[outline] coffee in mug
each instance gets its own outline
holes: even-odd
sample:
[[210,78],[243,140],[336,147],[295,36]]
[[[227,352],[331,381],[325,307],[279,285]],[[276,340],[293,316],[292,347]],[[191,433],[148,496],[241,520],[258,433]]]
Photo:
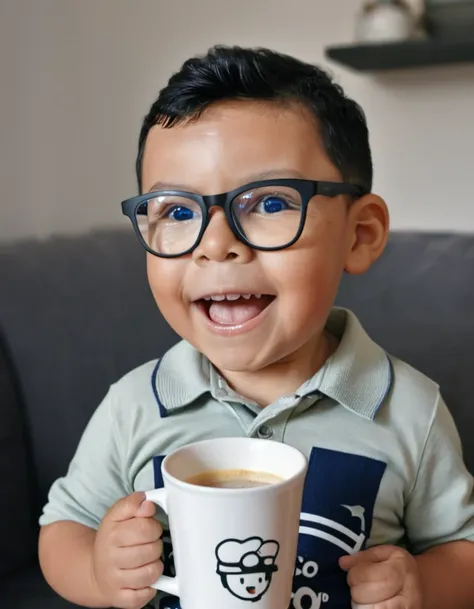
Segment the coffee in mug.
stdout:
[[270,473],[243,469],[227,469],[225,470],[217,470],[204,472],[194,476],[187,480],[187,483],[199,486],[218,488],[239,489],[251,488],[284,482],[282,478]]

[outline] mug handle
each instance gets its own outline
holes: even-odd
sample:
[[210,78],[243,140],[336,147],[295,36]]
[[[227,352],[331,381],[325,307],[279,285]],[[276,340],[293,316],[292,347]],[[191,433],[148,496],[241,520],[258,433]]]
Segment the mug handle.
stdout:
[[[164,592],[179,597],[179,591],[178,578],[162,575],[151,587]],[[146,500],[151,501],[163,509],[166,514],[168,514],[167,501],[167,492],[165,488],[145,492]]]

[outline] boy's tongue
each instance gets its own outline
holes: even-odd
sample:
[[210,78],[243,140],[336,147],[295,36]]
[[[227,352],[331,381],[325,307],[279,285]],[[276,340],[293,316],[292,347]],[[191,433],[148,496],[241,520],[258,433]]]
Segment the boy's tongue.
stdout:
[[215,323],[222,325],[240,325],[258,316],[269,303],[268,298],[262,297],[258,298],[253,296],[249,299],[239,298],[238,300],[230,301],[225,300],[211,303],[208,314],[211,320]]

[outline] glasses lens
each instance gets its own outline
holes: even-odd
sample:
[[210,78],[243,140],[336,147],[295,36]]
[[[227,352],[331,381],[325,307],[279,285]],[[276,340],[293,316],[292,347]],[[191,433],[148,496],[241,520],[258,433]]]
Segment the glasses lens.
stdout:
[[284,186],[269,185],[252,189],[238,195],[232,202],[231,208],[234,221],[248,241],[253,245],[259,247],[282,247],[288,245],[297,235],[300,226],[302,215],[302,202],[300,193],[293,188]]
[[185,197],[164,194],[148,199],[137,208],[136,214],[138,227],[145,242],[151,250],[158,254],[171,255],[180,255],[193,247],[198,238],[202,223],[202,211],[198,203]]

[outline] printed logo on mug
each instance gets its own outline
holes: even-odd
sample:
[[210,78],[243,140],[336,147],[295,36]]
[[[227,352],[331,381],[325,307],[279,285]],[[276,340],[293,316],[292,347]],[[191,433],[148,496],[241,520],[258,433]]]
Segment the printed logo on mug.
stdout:
[[242,600],[255,602],[261,599],[270,586],[273,573],[279,569],[275,563],[279,550],[279,543],[273,540],[265,541],[259,537],[253,537],[242,541],[234,539],[229,539],[222,542],[216,547],[216,554],[218,563],[217,572],[221,577],[222,584],[233,595]]
[[292,585],[295,566],[302,495],[308,460],[296,449],[274,441],[248,438],[225,438],[198,442],[176,450],[165,458],[162,464],[164,488],[146,492],[147,498],[161,507],[168,515],[177,577],[162,576],[153,587],[179,598],[182,609],[208,609],[212,607],[224,607],[228,609],[288,609],[291,601]]

